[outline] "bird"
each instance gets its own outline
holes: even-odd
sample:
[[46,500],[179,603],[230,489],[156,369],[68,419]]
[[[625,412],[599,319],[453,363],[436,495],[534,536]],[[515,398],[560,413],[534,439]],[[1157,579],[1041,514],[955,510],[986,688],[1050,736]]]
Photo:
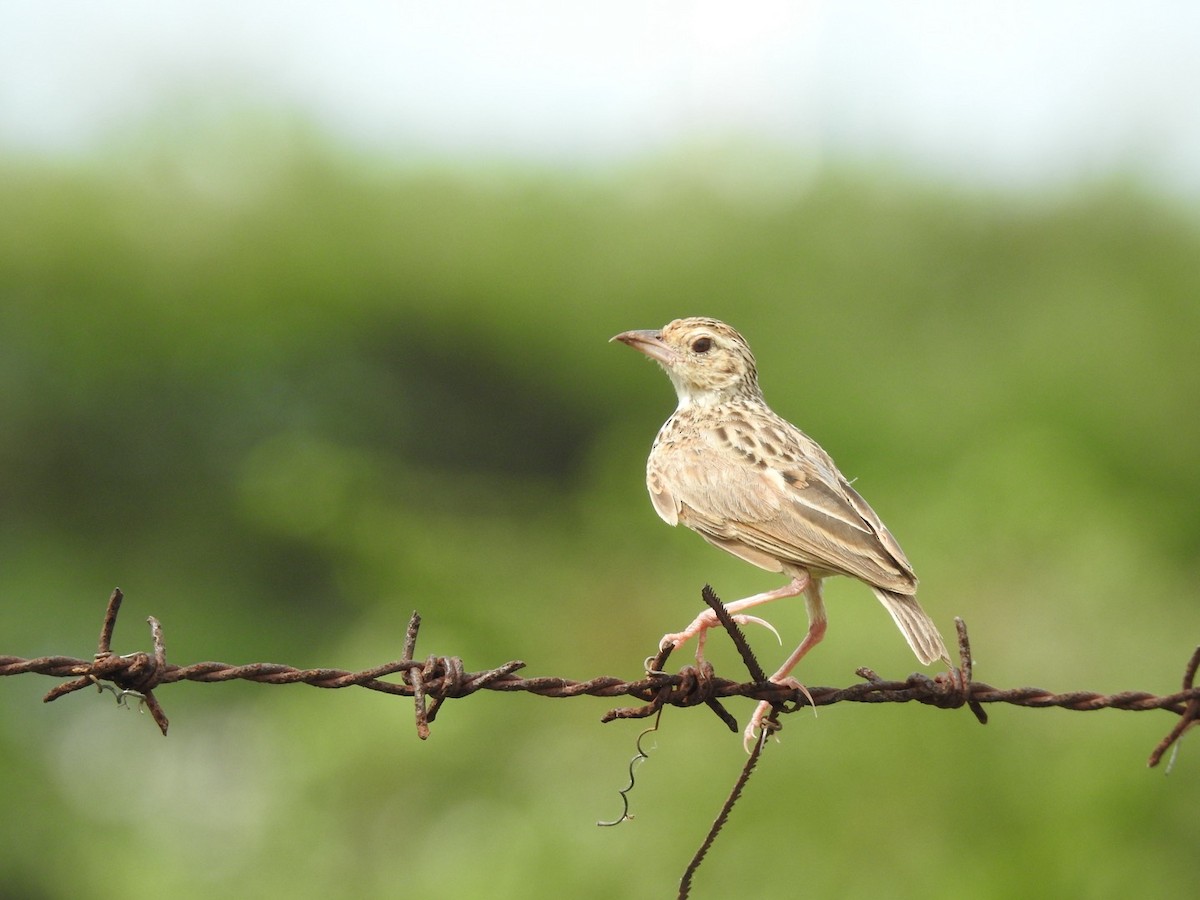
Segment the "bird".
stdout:
[[[746,340],[736,329],[712,317],[677,318],[658,330],[630,330],[610,338],[643,353],[663,368],[677,392],[678,406],[656,434],[647,463],[646,483],[655,511],[669,526],[685,525],[715,546],[760,568],[790,578],[785,585],[725,605],[739,624],[762,621],[743,612],[775,600],[803,595],[810,624],[802,641],[769,680],[804,690],[789,673],[826,634],[827,619],[822,594],[822,579],[835,575],[850,576],[867,584],[890,614],[921,663],[951,662],[938,628],[916,599],[918,580],[909,561],[888,529],[820,445],[768,407],[760,387],[755,358]],[[696,636],[698,659],[702,659],[705,631],[719,624],[712,610],[705,610],[680,632],[665,634],[659,649],[677,649]],[[761,701],[744,732],[744,746],[749,752],[772,705]]]

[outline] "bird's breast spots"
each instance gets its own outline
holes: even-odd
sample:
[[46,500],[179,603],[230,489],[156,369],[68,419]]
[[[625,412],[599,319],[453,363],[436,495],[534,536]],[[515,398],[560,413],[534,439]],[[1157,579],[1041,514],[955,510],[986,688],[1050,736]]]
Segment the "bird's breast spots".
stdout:
[[743,459],[753,464],[757,464],[763,461],[761,457],[753,447],[749,447],[744,444],[733,444],[730,448]]
[[759,444],[756,436],[752,433],[743,429],[735,432],[735,446],[744,452],[748,453],[757,451]]

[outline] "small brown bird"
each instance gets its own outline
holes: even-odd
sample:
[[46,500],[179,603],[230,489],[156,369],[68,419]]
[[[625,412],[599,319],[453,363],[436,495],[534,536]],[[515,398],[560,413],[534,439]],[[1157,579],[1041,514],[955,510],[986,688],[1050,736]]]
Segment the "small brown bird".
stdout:
[[[718,547],[761,568],[790,576],[788,585],[727,604],[739,622],[758,621],[742,611],[778,599],[804,594],[810,624],[805,638],[770,680],[799,687],[788,675],[807,652],[821,640],[827,627],[820,580],[831,575],[849,575],[866,583],[884,605],[922,663],[949,659],[938,629],[916,600],[917,577],[903,552],[883,523],[837,468],[830,456],[813,440],[768,408],[759,386],[754,356],[742,335],[717,319],[693,317],[673,321],[660,330],[628,331],[613,337],[660,363],[677,390],[679,405],[656,436],[647,464],[647,486],[656,511],[670,525],[684,524]],[[711,610],[704,611],[682,632],[664,635],[660,645],[678,647],[697,635],[699,659],[706,630],[719,624]],[[759,704],[744,734],[749,749],[771,704]]]

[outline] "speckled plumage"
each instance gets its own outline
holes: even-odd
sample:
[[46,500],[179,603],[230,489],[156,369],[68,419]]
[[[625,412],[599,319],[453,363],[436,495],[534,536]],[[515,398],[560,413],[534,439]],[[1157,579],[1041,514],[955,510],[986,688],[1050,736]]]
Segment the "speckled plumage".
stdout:
[[[782,681],[805,652],[822,639],[826,620],[819,586],[823,577],[847,574],[868,584],[891,615],[922,663],[949,658],[936,626],[915,600],[917,579],[901,548],[865,500],[855,491],[820,445],[768,408],[759,387],[755,360],[744,338],[730,326],[709,317],[674,320],[659,331],[629,331],[615,337],[662,365],[676,388],[680,405],[657,434],[647,465],[647,485],[656,511],[668,524],[688,526],[712,544],[764,569],[789,575],[790,585],[726,605],[733,613],[772,600],[804,593],[810,617],[809,634],[772,680]],[[682,632],[664,636],[663,643],[678,646],[716,623],[708,610]],[[767,707],[760,707],[750,728],[759,723]]]

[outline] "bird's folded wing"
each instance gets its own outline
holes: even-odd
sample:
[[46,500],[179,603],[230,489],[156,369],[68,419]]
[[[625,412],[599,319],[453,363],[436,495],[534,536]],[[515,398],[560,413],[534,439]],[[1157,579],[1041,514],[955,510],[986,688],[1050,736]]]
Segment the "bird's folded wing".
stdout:
[[[735,453],[722,452],[722,448],[696,446],[693,453],[676,453],[660,461],[659,470],[651,480],[651,492],[661,516],[665,507],[675,512],[679,521],[722,544],[739,543],[782,561],[824,572],[851,575],[879,587],[905,594],[914,593],[917,581],[901,549],[871,508],[843,478],[825,452],[799,432],[795,434],[809,444],[802,453],[786,452],[772,456],[743,450]],[[719,437],[707,436],[706,444],[718,441]]]

